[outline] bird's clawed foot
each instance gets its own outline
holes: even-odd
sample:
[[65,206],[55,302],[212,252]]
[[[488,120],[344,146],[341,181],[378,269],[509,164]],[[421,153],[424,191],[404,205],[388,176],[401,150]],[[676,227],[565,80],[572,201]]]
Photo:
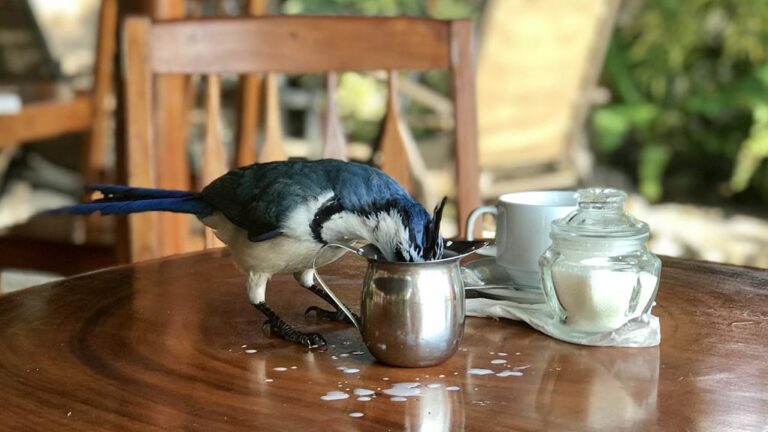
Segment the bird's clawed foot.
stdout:
[[[345,321],[351,324],[353,324],[343,311],[338,307],[333,299],[325,290],[314,284],[304,287],[312,292],[334,307],[337,310],[333,311],[325,310],[316,306],[310,306],[305,312],[306,315],[314,311],[319,318],[332,321]],[[356,321],[359,323],[360,319],[358,315],[353,312],[351,312]],[[347,310],[351,310],[347,306]]]
[[[331,321],[339,321],[337,322],[345,321],[351,324],[354,324],[340,308],[335,311],[331,311],[323,309],[317,306],[311,306],[305,311],[305,315],[315,312],[318,318]],[[353,318],[358,322],[360,322],[359,316],[352,311]]]
[[264,332],[269,336],[275,336],[290,342],[296,343],[304,346],[309,349],[324,349],[327,345],[325,340],[319,333],[303,333],[299,331],[275,314],[265,303],[259,303],[254,305],[256,309],[263,313],[267,318],[263,325]]
[[297,330],[292,326],[281,320],[276,322],[268,319],[264,322],[263,327],[264,332],[269,336],[276,336],[288,341],[302,345],[309,349],[324,349],[327,345],[325,340],[319,333],[303,333]]

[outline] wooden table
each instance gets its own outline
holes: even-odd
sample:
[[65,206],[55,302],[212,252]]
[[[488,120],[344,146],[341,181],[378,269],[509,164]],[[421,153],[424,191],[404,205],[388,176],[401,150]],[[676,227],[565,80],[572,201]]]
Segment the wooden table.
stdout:
[[[377,364],[364,350],[360,337],[346,324],[311,321],[301,315],[308,304],[320,304],[315,296],[299,288],[289,277],[274,277],[267,300],[290,321],[324,334],[331,347],[325,352],[306,352],[300,347],[262,336],[262,318],[246,301],[242,278],[223,251],[216,250],[87,274],[0,297],[0,430],[169,430],[365,430],[627,430],[764,431],[768,422],[768,271],[666,259],[656,313],[661,317],[663,337],[660,348],[630,349],[580,347],[553,340],[515,322],[468,318],[461,350],[444,365],[421,369],[399,369]],[[324,270],[329,282],[348,303],[355,304],[364,265],[354,257],[346,257]],[[423,394],[397,403],[381,392],[397,382],[419,382]],[[373,400],[320,400],[327,392],[338,390],[351,394],[355,387],[377,391]],[[519,370],[523,376],[467,375],[467,369]],[[492,359],[507,359],[507,364],[490,364]],[[344,373],[339,367],[360,369],[355,373]]]

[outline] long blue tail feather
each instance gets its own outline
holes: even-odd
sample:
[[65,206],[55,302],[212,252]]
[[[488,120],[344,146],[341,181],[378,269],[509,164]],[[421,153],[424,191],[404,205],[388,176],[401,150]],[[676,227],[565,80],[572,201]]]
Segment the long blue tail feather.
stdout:
[[99,192],[103,194],[105,198],[111,197],[128,199],[133,198],[145,199],[150,198],[171,198],[194,197],[198,195],[197,193],[188,191],[144,188],[119,185],[99,184],[86,186],[86,190],[92,192]]
[[199,218],[203,218],[213,213],[214,208],[201,197],[198,193],[186,191],[140,188],[116,185],[95,185],[87,187],[87,190],[101,192],[104,198],[89,202],[52,210],[48,213],[81,214],[90,214],[98,211],[103,215],[113,215],[126,214],[150,211],[162,211],[179,213],[194,214]]

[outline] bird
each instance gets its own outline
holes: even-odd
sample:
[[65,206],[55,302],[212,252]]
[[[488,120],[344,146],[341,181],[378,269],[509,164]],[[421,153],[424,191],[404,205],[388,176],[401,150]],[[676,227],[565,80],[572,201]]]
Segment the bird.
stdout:
[[198,192],[145,188],[117,185],[91,185],[88,190],[101,193],[102,198],[54,210],[53,213],[118,215],[150,211],[160,211],[193,214],[229,248],[237,268],[245,274],[247,296],[253,307],[265,316],[264,328],[267,333],[311,349],[326,347],[326,341],[319,333],[303,333],[280,317],[265,301],[266,287],[273,274],[292,274],[298,283],[335,307],[335,312],[311,305],[305,313],[316,312],[319,318],[342,321],[347,318],[325,290],[314,283],[314,269],[338,260],[346,251],[324,246],[329,244],[363,242],[375,245],[388,261],[420,262],[439,259],[443,254],[444,240],[440,233],[440,223],[446,199],[442,199],[431,214],[392,178],[377,168],[365,164],[329,159],[312,161],[298,160],[257,163],[234,169],[217,178]]

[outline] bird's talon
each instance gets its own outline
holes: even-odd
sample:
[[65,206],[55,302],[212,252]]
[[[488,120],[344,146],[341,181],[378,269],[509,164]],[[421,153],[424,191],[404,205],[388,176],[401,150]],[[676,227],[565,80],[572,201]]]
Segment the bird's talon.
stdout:
[[317,333],[309,333],[307,334],[302,334],[301,340],[303,345],[304,345],[309,349],[324,349],[327,347],[327,343],[321,335]]
[[270,320],[265,320],[263,324],[262,325],[262,330],[265,336],[267,337],[271,337],[272,335],[272,326]]
[[[318,318],[331,321],[338,321],[336,322],[344,321],[352,323],[345,313],[340,309],[333,311],[325,310],[317,306],[309,306],[305,312],[305,316],[306,315],[314,311]],[[359,322],[360,320],[358,315],[352,312],[353,317]]]

